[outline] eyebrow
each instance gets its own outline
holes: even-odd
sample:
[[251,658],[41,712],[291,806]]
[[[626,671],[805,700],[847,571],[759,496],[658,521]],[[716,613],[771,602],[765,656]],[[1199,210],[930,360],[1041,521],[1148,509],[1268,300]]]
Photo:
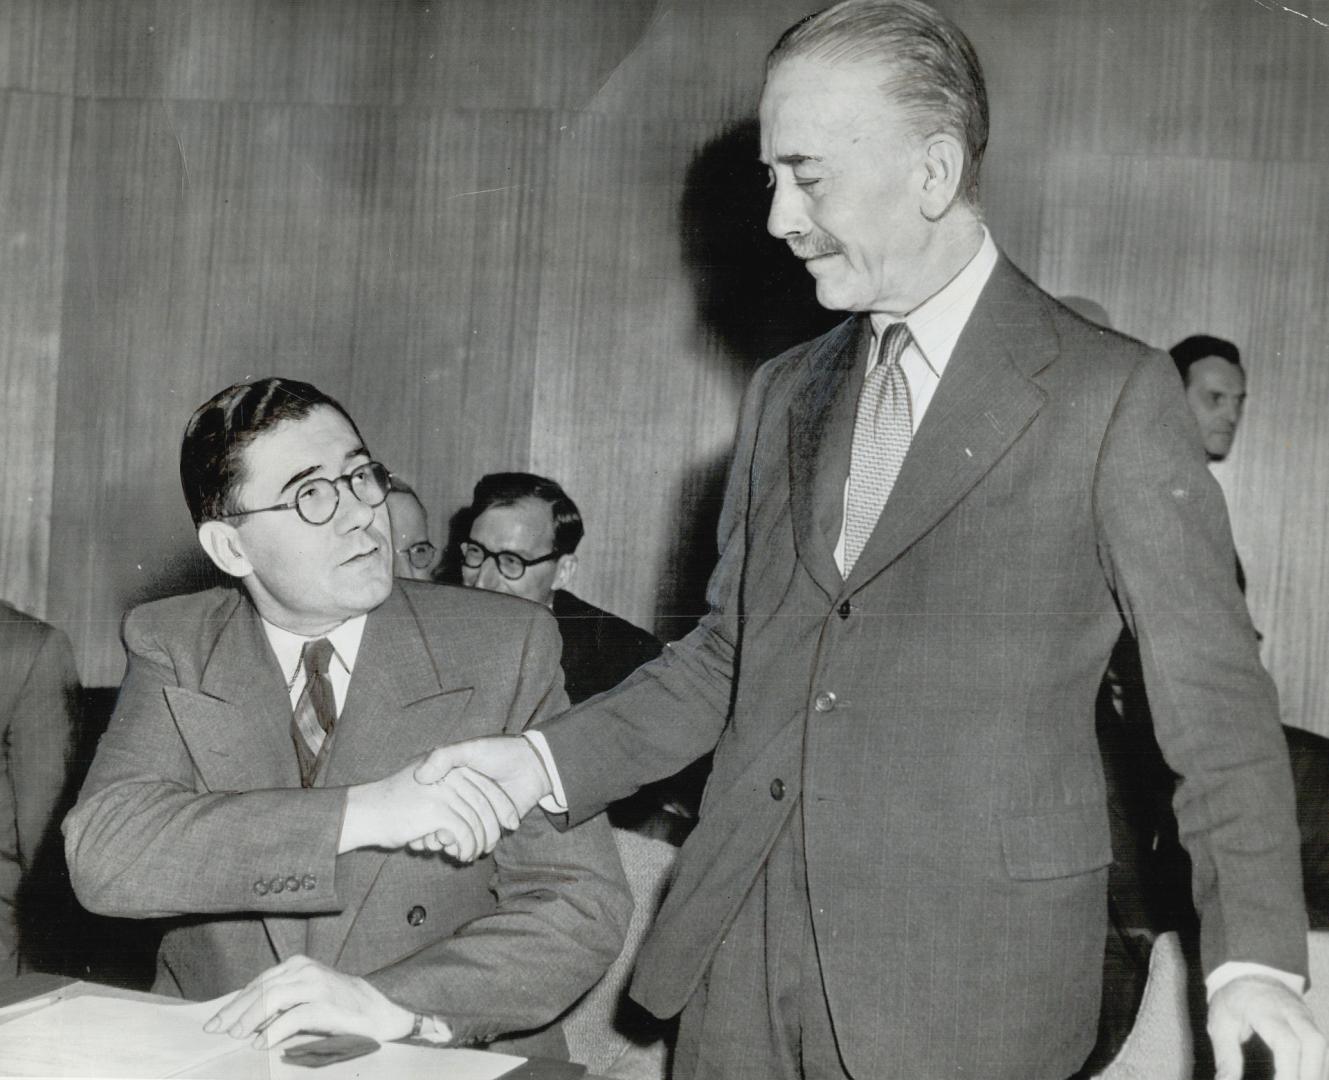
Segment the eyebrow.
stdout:
[[785,154],[779,156],[775,159],[776,163],[785,165],[794,166],[810,162],[820,163],[824,160],[819,156],[802,154]]
[[[279,494],[285,493],[289,489],[306,479],[318,471],[321,466],[314,465],[302,470],[293,475],[280,489]],[[345,455],[343,460],[347,462],[359,456],[370,457],[365,446],[359,445]]]

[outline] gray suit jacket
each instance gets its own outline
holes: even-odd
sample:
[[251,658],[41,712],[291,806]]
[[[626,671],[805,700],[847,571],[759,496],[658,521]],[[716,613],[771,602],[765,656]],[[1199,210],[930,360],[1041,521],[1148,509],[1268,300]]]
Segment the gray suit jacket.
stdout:
[[61,631],[0,602],[0,980],[20,973],[20,945],[16,910],[21,880],[32,868],[64,789],[77,712],[78,678],[69,641]]
[[697,630],[623,684],[545,727],[576,820],[716,746],[700,822],[683,849],[675,882],[640,960],[633,995],[661,1016],[679,1010],[694,989],[790,812],[802,813],[813,924],[835,1031],[851,1073],[878,1080],[965,1076],[1018,1080],[1065,1077],[1081,1063],[1093,1040],[1100,982],[1109,840],[1093,716],[1094,697],[1123,619],[1140,639],[1161,747],[1182,777],[1177,812],[1191,851],[1206,965],[1239,958],[1304,972],[1305,939],[1290,781],[1272,684],[1260,665],[1244,602],[1232,579],[1233,554],[1222,495],[1209,474],[1173,368],[1164,355],[1078,319],[1001,260],[964,329],[875,531],[846,581],[832,561],[868,329],[858,318],[775,359],[757,374],[745,400],[721,528],[721,559],[711,584],[712,609]]
[[[540,606],[484,592],[401,581],[387,601],[370,614],[348,692],[317,787],[302,791],[290,729],[290,699],[256,613],[238,590],[220,589],[148,604],[129,613],[124,632],[130,668],[77,805],[65,821],[67,858],[75,891],[88,909],[110,915],[172,918],[159,952],[157,990],[200,1000],[232,991],[272,964],[299,952],[370,981],[398,1004],[443,1016],[464,1041],[546,1026],[594,982],[617,955],[631,906],[614,845],[602,820],[560,835],[537,815],[502,840],[493,855],[466,867],[404,851],[362,850],[336,855],[347,785],[382,778],[439,744],[484,734],[514,731],[563,707],[557,625]],[[562,1036],[555,1033],[531,1052],[558,1053]]]

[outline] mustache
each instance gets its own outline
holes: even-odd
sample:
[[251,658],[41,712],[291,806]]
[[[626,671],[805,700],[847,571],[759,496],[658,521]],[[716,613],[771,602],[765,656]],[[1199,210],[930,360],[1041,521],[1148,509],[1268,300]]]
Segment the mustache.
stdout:
[[787,242],[792,253],[801,260],[808,260],[819,256],[842,253],[840,246],[826,235],[816,234],[811,236],[790,238]]

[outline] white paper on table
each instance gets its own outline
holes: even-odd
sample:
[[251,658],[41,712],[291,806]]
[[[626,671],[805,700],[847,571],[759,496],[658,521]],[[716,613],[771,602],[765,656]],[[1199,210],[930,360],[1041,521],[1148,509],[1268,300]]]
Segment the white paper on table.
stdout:
[[224,1033],[204,1033],[203,1025],[231,995],[208,1002],[176,1004],[140,1001],[86,994],[64,998],[0,1023],[0,1076],[47,1077],[82,1077],[142,1080],[177,1077],[204,1078],[208,1080],[356,1080],[368,1077],[392,1077],[396,1080],[495,1080],[522,1064],[526,1058],[475,1050],[425,1047],[387,1043],[371,1054],[314,1070],[282,1061],[282,1050],[310,1040],[310,1036],[295,1036],[272,1050],[261,1051]]
[[41,1077],[164,1078],[203,1065],[235,1050],[236,1042],[224,1033],[204,1033],[203,1024],[219,1009],[220,1002],[169,1004],[143,1002],[88,994],[64,998],[0,1025],[0,1075]]

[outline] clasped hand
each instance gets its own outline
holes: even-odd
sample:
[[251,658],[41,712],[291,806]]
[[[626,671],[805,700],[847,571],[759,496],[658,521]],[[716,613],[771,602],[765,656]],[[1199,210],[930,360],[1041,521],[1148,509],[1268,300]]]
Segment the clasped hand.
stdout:
[[521,819],[550,788],[548,777],[534,749],[521,737],[489,737],[437,749],[424,758],[383,779],[350,788],[338,852],[370,847],[441,852],[466,864],[493,850],[505,830],[517,829]]

